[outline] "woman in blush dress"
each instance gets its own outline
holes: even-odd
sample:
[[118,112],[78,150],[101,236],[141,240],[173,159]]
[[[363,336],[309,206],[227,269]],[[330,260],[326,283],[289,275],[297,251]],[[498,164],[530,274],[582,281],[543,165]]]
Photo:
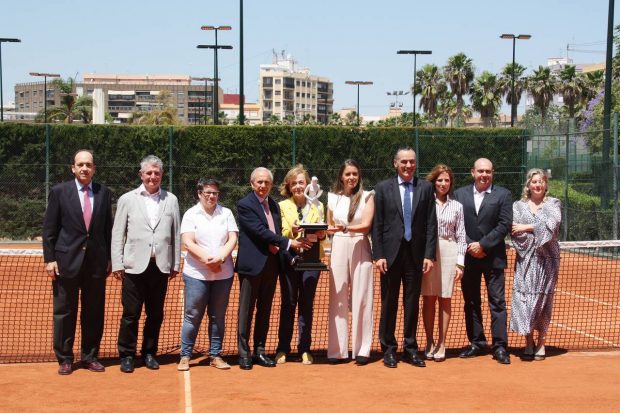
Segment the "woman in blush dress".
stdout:
[[[438,236],[436,262],[430,273],[424,276],[422,282],[423,308],[423,318],[427,341],[425,355],[427,359],[440,362],[445,360],[445,340],[451,316],[451,299],[455,282],[461,279],[463,275],[465,255],[467,247],[463,209],[462,204],[450,197],[454,182],[454,176],[451,168],[440,163],[434,167],[428,175],[426,179],[434,184],[438,229]],[[434,343],[433,335],[435,315],[435,302],[439,300],[439,332],[438,343]]]
[[[522,356],[526,359],[544,360],[545,356],[545,343],[546,335],[551,318],[554,294],[559,272],[560,256],[558,237],[561,220],[561,205],[558,199],[547,196],[548,188],[548,179],[543,170],[535,168],[528,171],[526,183],[523,192],[522,199],[513,203],[512,241],[517,253],[513,289],[510,329],[526,337],[526,346]],[[538,331],[538,342],[534,342],[534,330]]]
[[352,356],[358,365],[367,365],[371,349],[373,328],[373,267],[370,242],[368,236],[372,223],[374,212],[374,197],[372,192],[363,191],[361,170],[356,161],[346,160],[339,169],[338,177],[328,197],[328,232],[333,234],[330,262],[330,280],[328,320],[329,324],[327,357],[330,363],[335,364],[348,359],[348,335],[349,301],[352,319],[351,333],[352,343]]

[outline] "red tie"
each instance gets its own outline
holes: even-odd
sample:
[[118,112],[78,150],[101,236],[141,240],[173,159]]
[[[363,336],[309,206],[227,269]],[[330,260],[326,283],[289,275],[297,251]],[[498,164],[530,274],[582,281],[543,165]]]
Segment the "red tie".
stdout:
[[84,192],[83,205],[84,203],[83,211],[83,215],[84,221],[87,231],[89,230],[90,222],[91,224],[92,211],[90,199],[88,186],[84,186],[81,190]]
[[[262,204],[267,220],[269,229],[273,232],[275,233],[275,226],[273,218],[269,208],[267,198],[262,202]],[[279,250],[277,246],[270,244],[269,245],[269,250],[272,254],[276,254]]]

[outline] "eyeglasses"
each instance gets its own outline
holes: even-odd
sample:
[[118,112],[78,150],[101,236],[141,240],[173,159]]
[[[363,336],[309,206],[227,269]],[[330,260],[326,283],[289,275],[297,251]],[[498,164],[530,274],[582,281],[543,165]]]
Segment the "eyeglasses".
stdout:
[[220,192],[218,191],[201,191],[202,194],[206,196],[218,196]]

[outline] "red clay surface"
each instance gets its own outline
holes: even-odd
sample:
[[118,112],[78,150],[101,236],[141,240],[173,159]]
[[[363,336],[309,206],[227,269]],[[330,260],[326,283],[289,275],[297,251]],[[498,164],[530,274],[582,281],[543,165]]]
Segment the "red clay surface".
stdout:
[[393,412],[397,411],[460,412],[522,412],[526,411],[569,412],[617,412],[620,401],[620,352],[579,353],[574,352],[547,358],[541,362],[523,362],[513,356],[513,364],[509,366],[500,365],[487,356],[466,360],[451,357],[443,363],[431,363],[423,370],[400,362],[397,369],[386,369],[378,359],[363,368],[350,363],[336,366],[321,364],[306,366],[294,361],[271,369],[256,367],[251,371],[243,371],[234,366],[232,370],[222,371],[206,366],[204,358],[193,360],[190,373],[177,372],[174,359],[155,372],[138,367],[133,374],[121,374],[116,363],[108,367],[106,373],[94,373],[81,369],[68,376],[57,376],[56,363],[0,365],[0,411],[11,412],[25,411],[48,412],[186,412],[185,379],[189,375],[191,392],[189,403],[194,412],[218,411],[229,412],[265,412],[284,411],[307,412]]

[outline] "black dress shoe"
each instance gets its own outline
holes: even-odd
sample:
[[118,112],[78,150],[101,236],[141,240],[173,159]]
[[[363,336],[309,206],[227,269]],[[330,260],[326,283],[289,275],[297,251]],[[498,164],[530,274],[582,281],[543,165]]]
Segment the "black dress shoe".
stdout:
[[239,365],[240,369],[245,370],[251,370],[253,366],[252,359],[253,358],[247,357],[240,357],[239,360]]
[[477,346],[472,344],[460,353],[459,356],[461,358],[470,358],[479,356],[483,353],[482,349]]
[[264,354],[259,354],[254,356],[253,355],[252,362],[255,364],[262,365],[260,366],[267,367],[276,367],[276,365],[275,361],[271,359],[267,356]]
[[132,373],[134,370],[134,361],[133,357],[129,356],[122,358],[121,359],[120,368],[121,372],[128,373]]
[[367,365],[369,361],[369,357],[363,356],[356,356],[355,360],[356,364],[362,366]]
[[94,359],[90,361],[83,361],[82,363],[83,367],[93,372],[104,372],[105,368],[98,360]]
[[159,364],[155,358],[152,354],[146,354],[144,357],[144,364],[148,369],[155,370],[159,369]]
[[499,364],[509,364],[511,363],[509,354],[508,354],[504,348],[499,348],[494,352],[493,359],[497,360]]
[[426,367],[426,365],[424,361],[415,353],[411,354],[412,353],[405,352],[402,359],[403,361],[408,363],[416,367]]
[[73,370],[72,363],[67,361],[65,362],[63,362],[59,365],[58,372],[59,375],[67,375],[71,374]]
[[383,363],[385,367],[392,368],[396,368],[398,363],[393,353],[386,353],[383,358]]
[[342,364],[348,361],[348,359],[332,358],[328,358],[327,360],[328,364],[333,365]]

